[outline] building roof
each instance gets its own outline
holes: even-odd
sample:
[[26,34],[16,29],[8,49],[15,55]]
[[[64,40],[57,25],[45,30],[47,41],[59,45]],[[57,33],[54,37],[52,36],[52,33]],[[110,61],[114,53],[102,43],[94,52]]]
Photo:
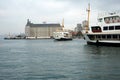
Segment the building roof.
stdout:
[[60,27],[60,24],[33,24],[33,23],[28,26],[32,27]]
[[39,24],[35,24],[30,22],[28,18],[28,20],[26,26],[35,27],[60,27],[62,26],[58,23],[52,23],[46,24],[48,23]]

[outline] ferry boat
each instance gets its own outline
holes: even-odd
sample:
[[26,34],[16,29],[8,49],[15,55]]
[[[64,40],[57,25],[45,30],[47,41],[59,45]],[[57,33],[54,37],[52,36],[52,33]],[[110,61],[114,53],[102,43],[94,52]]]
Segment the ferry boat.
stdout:
[[98,25],[93,26],[89,26],[89,18],[90,14],[89,16],[90,12],[90,4],[87,11],[88,11],[88,22],[86,27],[85,30],[82,31],[84,38],[87,42],[87,44],[97,45],[110,46],[120,46],[120,14],[119,12],[109,13],[103,13],[98,15]]
[[59,32],[54,32],[53,35],[54,39],[60,41],[72,40],[72,34],[69,32],[65,31],[61,31]]
[[58,30],[55,32],[53,32],[53,37],[55,40],[62,41],[72,40],[72,33],[68,32],[70,31],[65,31],[64,28],[64,20],[63,18],[62,26],[62,30]]

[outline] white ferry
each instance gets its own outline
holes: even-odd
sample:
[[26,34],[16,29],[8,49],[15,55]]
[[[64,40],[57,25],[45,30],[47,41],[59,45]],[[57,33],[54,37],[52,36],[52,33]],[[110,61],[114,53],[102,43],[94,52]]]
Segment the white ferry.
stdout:
[[69,32],[64,30],[63,27],[64,29],[64,20],[63,18],[62,26],[62,30],[59,30],[55,32],[53,32],[53,37],[55,40],[62,41],[72,40],[72,33]]
[[120,13],[118,12],[111,13],[107,13],[99,14],[98,17],[98,25],[93,26],[89,26],[89,19],[90,7],[89,5],[88,12],[88,23],[86,29],[82,31],[83,33],[83,35],[85,39],[87,42],[87,44],[101,45],[110,46],[120,46]]
[[60,31],[58,32],[54,32],[53,35],[54,39],[59,41],[66,40],[72,40],[72,34],[69,32],[64,31]]

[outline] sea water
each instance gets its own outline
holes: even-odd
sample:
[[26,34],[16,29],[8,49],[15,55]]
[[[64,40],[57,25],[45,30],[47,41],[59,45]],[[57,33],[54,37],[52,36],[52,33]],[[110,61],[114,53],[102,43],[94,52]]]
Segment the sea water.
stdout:
[[5,40],[1,39],[0,42],[0,80],[120,80],[120,47],[113,47],[97,46],[87,45],[85,41],[82,39],[75,39],[71,41],[55,41],[52,39],[31,40]]

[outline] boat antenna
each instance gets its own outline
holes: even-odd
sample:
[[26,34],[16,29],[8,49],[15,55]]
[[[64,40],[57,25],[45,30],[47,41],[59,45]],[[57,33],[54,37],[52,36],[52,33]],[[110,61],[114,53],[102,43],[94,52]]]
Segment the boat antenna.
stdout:
[[90,16],[90,4],[89,2],[87,11],[88,13],[88,19],[87,17],[88,21],[87,22],[86,33],[88,33],[89,28]]
[[63,17],[62,24],[62,30],[63,32],[64,24],[64,19]]

